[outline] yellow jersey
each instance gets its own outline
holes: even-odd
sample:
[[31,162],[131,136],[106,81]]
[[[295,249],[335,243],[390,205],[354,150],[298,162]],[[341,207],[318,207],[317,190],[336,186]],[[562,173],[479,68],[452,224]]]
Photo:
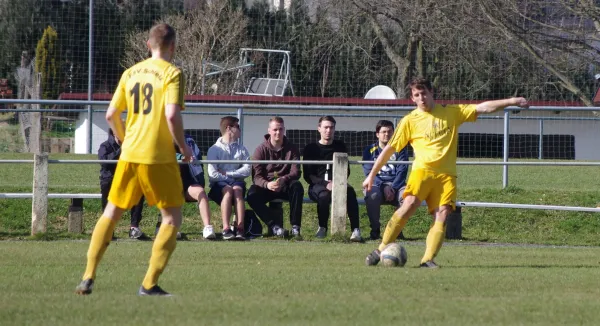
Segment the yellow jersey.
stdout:
[[423,169],[447,175],[456,176],[456,169],[458,134],[458,129],[463,122],[474,122],[477,118],[476,105],[436,105],[429,113],[418,109],[412,111],[402,119],[392,138],[388,144],[397,151],[401,151],[409,142],[413,148],[415,155],[412,170]]
[[184,110],[184,87],[185,83],[183,73],[172,64],[161,59],[154,59],[150,58],[135,65],[125,71],[113,96],[110,106],[116,108],[120,114],[127,108],[127,117],[125,125],[125,138],[122,145],[120,159],[127,162],[147,164],[160,164],[176,162],[174,141],[169,130],[165,114],[165,105],[170,104],[178,104]]

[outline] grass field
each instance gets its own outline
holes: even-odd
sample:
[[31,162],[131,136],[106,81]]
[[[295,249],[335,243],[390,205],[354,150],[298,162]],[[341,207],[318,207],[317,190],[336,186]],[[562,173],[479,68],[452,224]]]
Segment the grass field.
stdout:
[[[117,230],[118,241],[112,243],[100,267],[94,293],[89,297],[77,297],[73,292],[83,271],[88,243],[87,239],[100,213],[99,199],[84,201],[85,235],[66,234],[67,200],[50,200],[48,233],[36,239],[68,239],[56,241],[13,241],[30,238],[31,200],[2,199],[0,203],[0,240],[0,275],[0,321],[9,325],[47,324],[51,325],[180,324],[281,325],[403,324],[454,325],[595,325],[600,317],[600,246],[600,216],[592,213],[471,208],[463,209],[463,241],[448,241],[436,261],[444,267],[438,270],[417,269],[431,219],[421,210],[410,222],[405,231],[409,263],[403,268],[365,267],[364,258],[377,244],[372,241],[356,244],[312,238],[316,227],[315,205],[304,204],[303,223],[304,242],[264,239],[233,243],[200,240],[201,227],[195,205],[185,205],[183,230],[192,241],[181,241],[160,283],[167,290],[177,295],[172,298],[140,298],[135,295],[147,267],[152,242],[126,241],[128,221],[122,221]],[[600,174],[598,168],[560,167],[510,167],[510,188],[501,190],[501,167],[479,166],[459,166],[459,200],[580,206],[593,207],[600,201]],[[98,193],[98,165],[52,164],[50,168],[49,192]],[[2,164],[0,168],[0,192],[31,192],[32,164]],[[145,208],[142,229],[151,234],[158,213],[154,208]],[[359,166],[353,166],[349,184],[360,190],[362,172]],[[366,235],[369,230],[365,208],[361,206],[361,228]],[[0,154],[0,159],[31,159],[29,154]],[[220,227],[218,207],[212,205],[212,217],[216,227]],[[91,159],[95,156],[63,155],[50,158]],[[385,206],[381,215],[384,226],[393,209]],[[584,245],[588,247],[555,247],[523,244]],[[492,243],[512,243],[516,245],[500,245]]]
[[242,243],[208,242],[181,242],[159,284],[177,296],[170,298],[142,298],[135,295],[145,272],[151,243],[122,240],[112,243],[100,267],[94,293],[88,297],[78,297],[73,292],[84,268],[87,241],[24,242],[0,241],[0,293],[0,320],[9,325],[208,325],[218,324],[239,325],[390,325],[596,325],[600,315],[600,289],[597,284],[600,273],[600,248],[514,247],[446,245],[437,261],[444,267],[436,271],[415,268],[423,251],[423,244],[417,241],[406,244],[409,260],[405,268],[366,267],[362,261],[373,246],[360,244],[272,241],[260,240]]

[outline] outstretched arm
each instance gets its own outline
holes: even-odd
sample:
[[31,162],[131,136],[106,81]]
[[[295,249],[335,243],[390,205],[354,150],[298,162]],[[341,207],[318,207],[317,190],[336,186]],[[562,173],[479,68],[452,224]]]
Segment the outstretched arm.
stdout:
[[499,100],[495,100],[483,102],[476,106],[476,110],[477,114],[492,113],[505,108],[509,106],[517,106],[523,108],[528,108],[529,105],[526,99],[522,97],[514,97],[506,99]]

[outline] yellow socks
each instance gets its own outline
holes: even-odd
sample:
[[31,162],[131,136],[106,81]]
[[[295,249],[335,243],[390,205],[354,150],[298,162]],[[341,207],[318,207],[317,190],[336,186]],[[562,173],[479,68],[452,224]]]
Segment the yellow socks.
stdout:
[[95,279],[97,267],[105,252],[112,238],[116,223],[115,221],[107,217],[102,216],[97,222],[92,235],[87,255],[87,264],[85,272],[83,276],[83,280],[90,279]]
[[165,268],[172,253],[175,250],[176,244],[177,229],[174,225],[162,224],[154,242],[152,249],[152,255],[150,259],[149,267],[146,275],[143,281],[142,286],[146,289],[150,289],[156,285],[160,276]]
[[428,235],[426,239],[426,250],[424,255],[420,263],[424,263],[427,261],[433,260],[440,250],[445,236],[446,225],[442,222],[435,221],[433,225],[430,229]]
[[379,246],[379,250],[381,251],[390,243],[396,240],[408,221],[408,218],[401,218],[395,211],[393,215],[388,222],[386,226],[382,240],[382,242]]

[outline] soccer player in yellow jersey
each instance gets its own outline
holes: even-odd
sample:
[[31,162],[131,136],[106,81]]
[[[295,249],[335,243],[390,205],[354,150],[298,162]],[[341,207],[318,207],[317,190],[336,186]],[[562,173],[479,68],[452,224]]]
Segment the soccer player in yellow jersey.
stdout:
[[517,106],[528,109],[527,99],[520,97],[483,102],[477,105],[443,105],[435,104],[431,84],[427,79],[416,78],[409,84],[412,100],[418,107],[402,119],[393,136],[376,161],[370,173],[364,181],[362,186],[368,191],[372,188],[374,178],[393,153],[402,150],[409,142],[414,149],[415,157],[405,191],[403,204],[393,215],[386,227],[381,245],[366,257],[366,265],[376,265],[380,259],[380,253],[387,245],[395,240],[423,200],[427,203],[428,211],[435,216],[426,240],[426,250],[420,266],[426,268],[438,268],[437,264],[433,261],[441,248],[445,233],[447,216],[455,209],[456,195],[456,170],[458,130],[463,122],[474,122],[480,114],[496,112],[509,106]]
[[[171,63],[175,49],[175,30],[167,24],[159,24],[151,28],[147,45],[152,54],[151,58],[138,63],[124,72],[107,111],[106,118],[115,135],[122,143],[122,151],[108,198],[109,202],[93,231],[87,257],[87,266],[81,282],[76,289],[77,294],[90,294],[95,280],[97,267],[110,242],[116,224],[124,212],[136,204],[143,194],[150,205],[155,205],[161,210],[162,224],[154,242],[147,273],[138,292],[139,295],[170,295],[157,285],[158,278],[165,268],[170,256],[176,247],[176,235],[182,220],[181,206],[184,202],[182,187],[173,141],[181,148],[185,161],[193,161],[192,152],[184,140],[183,124],[180,111],[184,109],[184,78],[182,72]],[[119,115],[127,108],[127,117],[125,125]]]

